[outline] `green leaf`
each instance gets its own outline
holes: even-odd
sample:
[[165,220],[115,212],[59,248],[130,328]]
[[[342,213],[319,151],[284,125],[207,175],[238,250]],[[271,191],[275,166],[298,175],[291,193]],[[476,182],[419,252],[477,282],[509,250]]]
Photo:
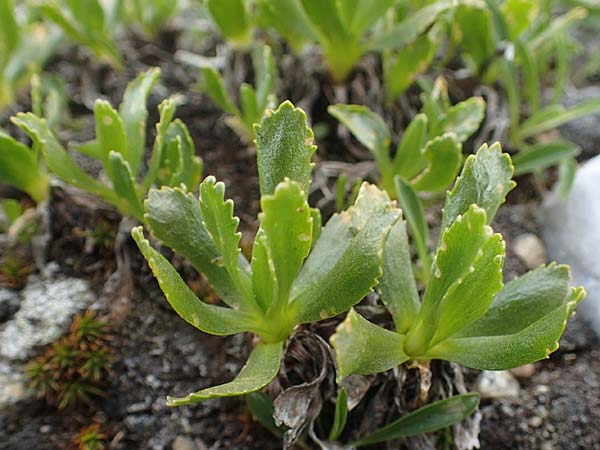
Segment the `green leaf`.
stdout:
[[563,107],[560,105],[553,105],[541,110],[523,123],[516,132],[514,137],[515,141],[520,142],[530,137],[538,135],[549,130],[554,129],[566,123],[600,111],[600,97],[588,100],[570,108]]
[[210,15],[224,37],[239,44],[244,44],[249,41],[251,28],[250,21],[243,0],[206,0],[204,3]]
[[277,78],[277,68],[272,53],[271,47],[265,45],[255,49],[252,54],[252,59],[254,71],[256,91],[256,105],[261,116],[269,104],[271,96],[275,95],[275,86]]
[[186,125],[179,119],[175,119],[168,127],[166,141],[171,142],[176,141],[180,160],[177,171],[173,175],[171,182],[171,186],[177,186],[183,183],[189,191],[193,191],[200,180],[202,174],[203,164],[202,159],[195,155],[195,147]]
[[384,249],[383,274],[377,289],[383,302],[391,313],[398,333],[405,333],[410,327],[418,313],[420,302],[412,267],[410,251],[406,229],[406,223],[400,218],[392,228],[387,238]]
[[393,167],[393,174],[400,175],[405,179],[411,179],[417,175],[427,166],[427,162],[422,155],[422,151],[427,141],[427,128],[428,122],[427,115],[423,114],[417,114],[411,121],[407,127],[398,146],[394,160]]
[[321,236],[305,263],[293,286],[289,310],[297,312],[297,323],[309,323],[332,317],[346,310],[361,300],[373,287],[381,275],[381,268],[385,239],[389,231],[400,215],[400,211],[393,207],[387,194],[373,186],[364,182],[354,206],[339,214],[334,215],[323,229]]
[[394,180],[396,189],[396,193],[401,207],[406,217],[419,257],[424,268],[427,272],[431,263],[427,246],[428,236],[428,230],[427,223],[425,219],[424,210],[422,203],[411,185],[403,180],[400,176],[396,176]]
[[439,324],[430,345],[434,345],[446,339],[475,321],[485,314],[494,299],[495,294],[503,288],[503,270],[505,251],[505,244],[500,234],[494,234],[483,246],[466,275],[450,287],[440,302],[438,309]]
[[432,348],[426,355],[431,358],[449,360],[471,368],[490,370],[504,370],[528,364],[546,358],[558,348],[558,341],[564,330],[574,307],[586,295],[581,287],[573,291],[567,303],[561,307],[549,313],[527,327],[513,334],[470,337],[458,337],[449,339]]
[[452,7],[452,2],[448,0],[441,0],[435,2],[420,9],[392,27],[387,31],[375,34],[364,46],[365,51],[379,51],[389,49],[400,48],[412,42],[422,33],[435,22],[440,14]]
[[551,142],[537,144],[525,150],[522,150],[513,157],[513,163],[515,167],[515,176],[536,172],[547,168],[578,155],[581,149],[575,144],[569,141],[559,139]]
[[15,8],[12,0],[0,0],[0,60],[5,61],[5,54],[7,58],[17,46],[21,39],[20,29],[15,17]]
[[466,418],[475,411],[479,402],[479,394],[463,394],[429,404],[417,410],[354,442],[352,445],[358,447],[392,440],[408,436],[412,436],[440,430],[450,426]]
[[[385,15],[385,14],[394,4],[396,0],[348,0],[345,2],[339,2],[340,7],[342,14],[346,16],[346,29],[352,34],[356,36],[360,36]],[[352,8],[347,12],[351,3]]]
[[433,139],[429,141],[423,150],[422,155],[428,162],[426,169],[412,181],[414,187],[417,191],[438,192],[446,188],[455,178],[460,168],[462,160],[462,149],[454,134],[450,133]]
[[195,327],[207,333],[217,335],[231,335],[252,330],[252,320],[246,313],[236,310],[204,303],[198,299],[165,257],[151,247],[149,243],[144,237],[142,227],[137,227],[132,230],[132,235],[139,248],[149,265],[168,301],[180,317]]
[[538,15],[539,9],[539,0],[506,0],[502,6],[502,11],[503,15],[506,19],[506,24],[508,25],[510,37],[512,41],[516,41],[521,34],[530,26]]
[[335,350],[339,372],[338,378],[354,374],[368,375],[386,371],[410,359],[403,350],[405,336],[385,329],[368,321],[351,309],[344,321],[337,327],[336,332],[330,339],[331,344]]
[[167,99],[160,103],[158,108],[160,116],[160,120],[156,125],[156,135],[148,167],[147,172],[140,186],[139,191],[141,195],[145,195],[155,181],[163,161],[163,154],[165,147],[166,137],[169,126],[175,111],[175,104],[171,99]]
[[385,164],[389,164],[389,159],[388,154],[391,141],[390,133],[383,119],[377,114],[370,110],[367,106],[359,105],[352,105],[338,104],[328,106],[328,112],[335,117],[348,128],[358,141],[370,150],[374,154],[381,169],[385,168]]
[[333,423],[330,431],[328,441],[336,441],[344,429],[346,424],[348,412],[348,401],[346,391],[343,387],[339,389],[337,398],[336,403]]
[[167,397],[167,406],[178,406],[195,403],[209,399],[235,396],[242,395],[257,391],[266,386],[269,382],[273,380],[279,371],[280,364],[283,351],[283,342],[277,342],[273,343],[260,343],[253,349],[247,362],[238,375],[233,381],[217,386],[207,388],[182,398]]
[[455,27],[458,31],[462,54],[470,65],[473,72],[477,75],[485,64],[493,56],[496,49],[496,44],[493,34],[493,27],[492,16],[489,9],[482,3],[469,2],[471,3],[462,3],[455,9],[454,19],[456,23]]
[[274,414],[274,405],[270,398],[264,392],[253,392],[246,395],[246,401],[249,409],[254,419],[258,421],[263,426],[277,436],[283,436],[283,431],[282,427],[278,427],[275,423],[273,416]]
[[124,94],[122,102],[119,107],[119,115],[121,116],[127,137],[128,147],[128,161],[130,165],[132,173],[138,173],[139,167],[143,158],[145,149],[146,125],[147,114],[146,103],[149,96],[160,76],[160,69],[153,68],[140,74],[132,81],[128,84]]
[[269,255],[265,235],[263,230],[259,229],[255,237],[252,254],[251,269],[252,285],[256,300],[265,314],[271,305],[276,292],[276,282],[275,269],[273,260]]
[[0,131],[0,182],[9,184],[25,192],[33,198],[38,203],[47,198],[49,193],[49,184],[48,177],[44,170],[39,167],[36,155],[32,149],[20,143],[10,136]]
[[47,126],[46,121],[37,117],[30,113],[20,113],[12,117],[11,121],[26,132],[36,144],[39,148],[49,169],[64,181],[76,187],[92,193],[113,204],[118,205],[119,201],[114,192],[100,182],[93,178],[83,171],[67,153]]
[[224,82],[220,74],[216,69],[208,67],[202,69],[204,84],[204,90],[215,104],[224,111],[235,116],[241,116],[240,112],[229,95],[225,87]]
[[256,94],[253,87],[246,83],[242,83],[240,87],[240,102],[242,113],[242,120],[247,127],[252,131],[252,127],[262,116],[262,112],[259,112],[256,103]]
[[559,174],[556,189],[559,195],[563,200],[567,198],[572,188],[575,179],[577,168],[577,161],[573,158],[569,158],[565,160],[562,160],[559,164]]
[[261,199],[262,211],[259,215],[262,237],[266,252],[272,266],[275,279],[275,289],[269,311],[283,312],[288,302],[292,285],[311,249],[312,227],[312,221],[309,207],[304,194],[297,183],[287,179],[277,186],[273,195],[263,195]]
[[99,147],[102,163],[110,179],[110,168],[109,155],[112,150],[122,155],[123,159],[127,160],[128,145],[123,122],[118,114],[107,101],[97,99],[94,105],[94,117],[95,125],[96,143]]
[[453,361],[468,367],[491,370],[503,370],[534,362],[546,358],[558,348],[558,341],[564,330],[568,319],[575,307],[585,296],[584,288],[569,288],[569,272],[566,266],[553,265],[542,267],[508,283],[496,297],[488,312],[477,321],[454,337],[435,346],[427,353],[428,357]]
[[74,18],[78,22],[78,26],[81,26],[88,31],[96,33],[102,33],[104,30],[104,11],[101,4],[96,0],[67,0],[68,6]]
[[239,223],[239,219],[233,215],[234,205],[232,199],[225,200],[225,186],[222,182],[216,183],[214,176],[209,176],[200,184],[200,195],[199,202],[203,223],[206,230],[211,237],[217,251],[221,256],[222,262],[238,291],[250,302],[254,302],[250,277],[250,268],[239,247],[239,242],[242,235],[237,230]]
[[312,168],[311,157],[317,147],[312,144],[314,138],[312,131],[307,125],[305,113],[300,108],[295,108],[291,102],[287,101],[282,103],[276,111],[267,112],[259,125],[255,125],[257,160],[261,195],[273,194],[277,185],[287,177],[299,184],[303,192],[308,196]]
[[311,21],[314,28],[319,32],[321,43],[323,46],[329,42],[343,42],[347,35],[347,32],[343,24],[339,14],[338,5],[336,0],[300,0],[307,15]]
[[300,0],[257,0],[259,10],[267,25],[273,28],[282,36],[294,46],[295,50],[299,50],[302,43],[307,40],[312,41],[317,41],[321,39],[320,35],[305,12]]
[[113,187],[114,191],[122,201],[120,206],[125,214],[130,214],[143,223],[144,213],[141,201],[137,194],[135,183],[128,162],[124,160],[122,154],[111,150],[108,156],[108,163],[107,167]]
[[196,270],[204,274],[215,289],[220,298],[228,305],[235,308],[246,307],[243,295],[236,289],[235,285],[223,263],[223,257],[218,251],[204,225],[198,201],[192,195],[178,188],[170,188],[164,187],[159,190],[151,189],[145,202],[145,221],[155,237],[191,262]]
[[387,99],[392,101],[401,95],[413,83],[416,78],[428,68],[434,58],[440,41],[437,37],[437,34],[428,33],[419,37],[413,42],[388,57],[384,67],[384,83]]
[[484,210],[475,205],[471,205],[467,212],[462,216],[457,217],[450,227],[443,233],[432,269],[432,276],[426,288],[419,314],[408,335],[405,349],[409,355],[420,356],[427,350],[429,344],[439,325],[439,308],[443,298],[452,286],[460,283],[465,275],[469,273],[484,245],[492,236],[492,229],[486,225],[486,215]]
[[502,152],[501,145],[497,143],[489,147],[485,144],[479,149],[475,155],[469,155],[466,160],[461,174],[457,179],[452,191],[447,194],[442,216],[441,230],[448,228],[458,215],[464,214],[472,204],[476,204],[486,211],[488,223],[492,221],[499,206],[503,203],[509,191],[517,184],[511,180],[513,169],[510,156]]
[[448,109],[444,117],[438,124],[439,134],[446,133],[453,133],[460,144],[465,142],[479,127],[484,117],[485,111],[485,101],[480,97],[471,97],[469,99],[452,106]]

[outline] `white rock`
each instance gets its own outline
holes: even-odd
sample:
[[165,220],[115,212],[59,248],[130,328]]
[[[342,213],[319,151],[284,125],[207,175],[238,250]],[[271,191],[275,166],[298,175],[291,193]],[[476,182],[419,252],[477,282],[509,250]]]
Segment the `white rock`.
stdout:
[[197,447],[194,442],[190,439],[186,437],[182,436],[177,436],[174,440],[172,446],[172,450],[197,450]]
[[558,195],[554,194],[545,201],[541,213],[542,231],[548,254],[551,259],[571,266],[574,284],[583,285],[589,294],[578,308],[581,317],[591,323],[598,335],[600,335],[600,156],[596,156],[581,166],[576,175],[571,192],[566,200],[562,200]]
[[533,233],[525,233],[516,238],[513,243],[513,250],[521,261],[530,269],[534,269],[547,262],[545,247],[541,240]]
[[513,377],[509,371],[483,371],[480,375],[477,381],[476,386],[477,391],[480,393],[482,398],[487,399],[518,398],[520,390],[520,386],[517,380]]
[[83,310],[92,303],[95,297],[86,281],[74,278],[42,279],[35,277],[30,277],[29,283],[21,293],[21,303],[19,309],[13,318],[0,327],[0,356],[13,360],[29,358],[35,346],[48,344],[60,336],[69,324],[74,314]]
[[9,405],[11,405],[27,397],[28,395],[23,374],[21,371],[12,371],[8,366],[0,365],[0,410]]

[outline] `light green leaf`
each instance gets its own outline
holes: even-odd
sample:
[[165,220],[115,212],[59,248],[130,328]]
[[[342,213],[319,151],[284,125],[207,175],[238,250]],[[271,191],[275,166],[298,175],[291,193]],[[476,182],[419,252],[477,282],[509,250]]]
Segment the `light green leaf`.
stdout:
[[344,124],[355,137],[360,142],[374,154],[380,167],[384,166],[389,163],[388,153],[391,140],[390,133],[383,119],[377,114],[370,110],[367,106],[359,105],[352,105],[338,104],[328,106],[328,112]]
[[485,314],[494,299],[495,294],[503,288],[503,270],[505,251],[505,244],[500,234],[494,234],[482,247],[478,255],[464,277],[450,287],[440,302],[438,309],[439,324],[430,345],[434,345],[446,339],[475,321]]
[[240,112],[229,95],[225,87],[224,82],[220,74],[216,69],[208,67],[202,69],[204,84],[204,90],[215,104],[224,111],[235,116],[241,116]]
[[412,181],[414,187],[417,191],[438,192],[446,188],[455,178],[460,168],[462,160],[462,149],[454,134],[450,133],[435,138],[429,141],[423,150],[422,155],[428,162],[426,169]]
[[103,184],[90,176],[82,170],[68,154],[49,129],[44,119],[41,119],[30,113],[20,113],[12,117],[11,121],[26,132],[36,144],[39,148],[44,157],[45,162],[52,172],[64,181],[76,187],[92,193],[113,204],[118,205],[119,201],[114,192]]
[[269,256],[267,247],[266,238],[263,230],[259,229],[255,237],[252,254],[251,269],[252,285],[256,300],[262,310],[266,313],[275,298],[276,289],[276,282],[275,269],[273,259]]
[[347,32],[343,24],[339,13],[337,0],[300,0],[307,15],[311,21],[314,28],[319,31],[321,45],[325,45],[329,42],[343,42],[347,35]]
[[214,176],[208,176],[201,184],[199,202],[203,223],[215,246],[222,259],[222,262],[238,291],[244,295],[248,302],[254,302],[249,272],[250,268],[239,247],[239,242],[241,238],[241,233],[237,231],[239,219],[233,215],[234,205],[232,199],[225,200],[225,186],[222,182],[216,183]]
[[179,119],[175,119],[168,127],[166,141],[171,142],[176,141],[180,160],[177,171],[173,175],[171,182],[171,186],[177,186],[183,183],[189,191],[193,191],[200,180],[202,174],[203,164],[202,159],[195,155],[195,147],[186,125]]
[[484,100],[480,97],[471,97],[469,99],[452,106],[448,109],[444,117],[438,124],[439,134],[446,133],[453,133],[460,144],[465,142],[479,127],[484,117],[486,104]]
[[[584,298],[586,292],[581,288],[573,289],[564,305],[550,312],[540,319],[523,329],[511,334],[499,335],[451,338],[437,345],[427,352],[428,357],[456,362],[466,367],[489,370],[504,370],[524,365],[546,358],[558,348],[558,341],[576,304]],[[511,315],[504,318],[506,322],[515,317]]]
[[386,58],[384,65],[384,84],[386,91],[386,96],[389,101],[393,101],[403,93],[413,83],[416,78],[428,68],[435,56],[439,41],[436,35],[429,33],[418,37],[413,42]]
[[364,182],[354,206],[342,213],[334,215],[323,229],[321,236],[305,263],[293,285],[290,306],[290,310],[296,312],[298,324],[313,322],[337,315],[360,301],[373,287],[381,275],[381,267],[385,240],[389,231],[400,215],[400,211],[393,207],[387,194],[373,186]]
[[151,247],[149,243],[144,237],[142,226],[132,229],[132,235],[158,281],[160,287],[164,293],[167,300],[180,317],[195,327],[207,333],[217,335],[229,335],[252,330],[252,320],[246,313],[233,309],[207,304],[198,299],[165,257]]
[[322,218],[320,210],[317,208],[310,208],[310,212],[312,220],[312,233],[311,244],[313,248],[321,236],[322,229]]
[[425,218],[423,205],[412,186],[401,178],[400,176],[396,176],[394,180],[399,203],[406,217],[419,257],[424,268],[427,272],[431,263],[427,246],[428,236],[428,227]]
[[498,208],[505,200],[507,194],[517,184],[511,180],[513,169],[510,156],[502,152],[501,145],[497,143],[489,147],[485,144],[479,149],[475,155],[470,155],[466,160],[461,174],[457,179],[452,191],[447,194],[446,200],[443,210],[443,216],[441,226],[441,230],[448,228],[457,216],[465,213],[472,204],[476,204],[486,211],[488,223],[492,221]]
[[506,0],[502,6],[502,12],[506,20],[506,24],[508,25],[510,37],[512,41],[516,41],[521,34],[532,24],[534,19],[538,16],[539,9],[538,5],[540,0]]
[[159,171],[161,163],[163,162],[163,154],[165,146],[167,132],[171,121],[175,111],[175,103],[169,99],[165,99],[158,107],[160,116],[160,120],[156,125],[156,135],[150,160],[148,166],[147,172],[138,190],[143,197],[155,181]]
[[393,174],[400,175],[405,179],[411,179],[420,173],[427,166],[427,162],[422,155],[422,151],[427,141],[427,128],[428,122],[427,115],[423,114],[417,114],[411,121],[407,127],[398,146],[394,160],[393,167]]
[[477,75],[488,60],[493,56],[496,49],[496,44],[493,34],[493,26],[492,17],[489,9],[482,3],[466,2],[460,4],[455,11],[454,18],[456,22],[455,28],[458,30],[461,53],[470,64],[472,71]]
[[244,307],[245,303],[242,294],[236,289],[235,285],[223,263],[223,257],[218,251],[204,226],[199,204],[192,194],[187,193],[179,188],[170,188],[164,187],[159,190],[151,189],[145,202],[145,221],[155,237],[191,262],[195,269],[205,275],[223,301],[230,306],[237,308]]
[[0,60],[4,61],[5,55],[10,55],[17,46],[21,38],[20,29],[15,17],[15,8],[12,0],[0,0]]
[[484,210],[475,205],[471,205],[467,212],[462,216],[457,217],[450,227],[443,233],[432,269],[432,276],[427,286],[419,314],[408,335],[405,349],[409,355],[421,356],[427,349],[431,340],[439,325],[439,313],[440,303],[452,285],[460,283],[464,276],[469,273],[484,244],[492,237],[492,229],[486,225],[486,215]]
[[563,306],[568,300],[570,275],[568,266],[552,264],[548,266],[542,266],[510,281],[496,296],[491,306],[483,317],[459,333],[460,337],[490,336],[512,334],[524,329],[529,325],[541,319],[550,312]]
[[104,155],[103,149],[98,141],[94,139],[83,143],[71,144],[72,149],[77,151],[89,157],[100,161],[104,161],[105,153]]
[[338,378],[354,374],[368,375],[386,371],[410,359],[403,351],[404,336],[385,329],[368,321],[351,309],[344,321],[337,327],[336,332],[330,339],[331,344],[335,349],[339,373]]
[[463,394],[429,404],[417,410],[354,442],[352,445],[358,447],[383,442],[408,436],[412,436],[444,429],[466,418],[476,410],[479,400],[479,394]]
[[242,83],[240,87],[240,102],[242,114],[242,119],[245,125],[251,130],[254,123],[256,123],[260,118],[262,114],[258,111],[256,94],[252,86],[246,83]]
[[569,141],[559,139],[551,142],[537,144],[527,149],[522,150],[513,157],[513,163],[515,167],[515,176],[531,173],[542,170],[557,164],[565,160],[572,158],[580,153],[580,148],[575,144]]
[[348,412],[348,402],[346,390],[343,387],[339,389],[338,394],[336,401],[334,417],[333,423],[330,431],[328,441],[336,441],[344,429],[346,424]]
[[364,45],[365,51],[378,51],[388,49],[400,48],[412,42],[422,33],[435,22],[440,14],[452,7],[452,1],[448,0],[439,0],[420,9],[386,31],[381,33],[375,33],[373,37]]
[[126,161],[128,148],[127,138],[122,120],[115,109],[106,101],[98,99],[94,105],[94,117],[95,125],[96,143],[99,147],[102,163],[110,179],[111,177],[110,171],[109,153],[113,151],[121,154]]
[[308,196],[312,168],[311,157],[317,147],[313,145],[313,131],[307,126],[305,113],[300,108],[295,108],[291,102],[285,100],[276,111],[268,111],[259,125],[255,125],[257,160],[261,195],[273,194],[277,185],[287,177],[299,184],[303,192]]
[[528,138],[558,127],[566,123],[588,115],[596,113],[600,111],[600,97],[588,100],[570,108],[563,107],[560,105],[553,105],[541,110],[523,123],[516,132],[514,137],[515,141],[520,142]]
[[[346,29],[352,34],[356,36],[360,36],[379,20],[384,17],[385,13],[395,4],[395,0],[348,0],[345,2],[339,2],[340,7],[342,14],[346,16]],[[348,6],[352,6],[351,11],[346,11]]]
[[272,265],[275,278],[275,289],[269,310],[277,314],[285,310],[288,302],[292,285],[304,261],[311,249],[312,227],[312,222],[309,205],[304,194],[297,183],[287,179],[277,186],[273,195],[263,195],[261,199],[262,211],[259,215],[260,225],[267,255]]
[[258,5],[260,13],[269,27],[273,28],[294,46],[295,50],[299,50],[301,44],[305,41],[317,41],[321,38],[319,33],[315,28],[305,11],[300,0],[258,0]]
[[40,168],[34,151],[28,147],[20,143],[4,132],[0,131],[0,182],[9,184],[25,192],[32,197],[33,200],[39,203],[48,197],[49,191],[49,186],[48,177],[43,168]]
[[410,251],[406,229],[406,223],[400,218],[388,234],[384,249],[383,274],[377,289],[383,302],[391,313],[398,333],[406,333],[417,315],[420,305],[420,301],[413,272]]
[[222,34],[226,39],[242,45],[246,44],[250,39],[250,35],[251,27],[249,18],[243,0],[206,0],[204,3],[210,15]]
[[132,173],[138,173],[139,167],[143,158],[145,149],[146,125],[147,113],[146,102],[160,75],[160,69],[153,68],[140,74],[132,81],[128,84],[124,94],[122,102],[119,107],[119,114],[124,124],[128,145],[128,161],[131,167]]
[[560,196],[563,200],[567,198],[572,188],[575,179],[577,168],[577,161],[573,158],[567,158],[569,159],[562,160],[559,164],[559,169],[558,180],[556,186],[556,190]]
[[254,71],[256,91],[256,104],[261,116],[265,108],[269,106],[270,99],[275,93],[275,86],[277,78],[277,68],[272,53],[271,47],[265,46],[256,48],[252,54],[252,59]]
[[258,391],[275,378],[279,370],[283,348],[283,342],[277,342],[273,343],[260,343],[253,349],[247,362],[235,379],[230,382],[217,386],[207,388],[182,398],[167,397],[167,406],[178,406],[195,403],[209,399],[236,396]]
[[108,163],[107,167],[113,187],[114,192],[118,195],[120,202],[119,201],[123,214],[130,214],[143,223],[144,213],[141,201],[137,194],[135,183],[128,162],[124,160],[122,154],[114,151],[110,151],[108,157]]

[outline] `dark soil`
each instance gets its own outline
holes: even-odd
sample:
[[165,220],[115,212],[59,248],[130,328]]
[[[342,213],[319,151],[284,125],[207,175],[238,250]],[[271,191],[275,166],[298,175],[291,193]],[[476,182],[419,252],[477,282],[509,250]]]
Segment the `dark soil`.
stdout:
[[[192,439],[199,449],[281,449],[281,441],[252,420],[243,399],[214,400],[190,407],[168,408],[165,404],[166,395],[181,395],[232,379],[240,369],[251,346],[250,337],[243,335],[227,338],[205,335],[184,322],[168,307],[141,257],[129,241],[125,248],[134,271],[134,287],[127,307],[113,330],[115,359],[105,396],[88,405],[59,412],[42,401],[25,401],[0,414],[0,450],[17,450],[34,447],[39,450],[73,449],[72,438],[83,427],[97,420],[108,435],[111,449],[168,449],[178,435]],[[121,74],[89,62],[86,56],[71,50],[50,64],[50,70],[60,73],[68,83],[71,113],[86,126],[60,134],[63,141],[91,139],[90,105],[93,98],[102,95],[117,104],[127,81],[141,70],[153,65],[162,66],[161,88],[151,98],[149,123],[151,130],[157,118],[156,107],[163,97],[179,91],[186,97],[176,114],[187,124],[204,163],[204,174],[211,174],[226,183],[228,196],[234,200],[246,243],[250,241],[255,230],[259,201],[255,156],[224,123],[220,112],[203,96],[191,90],[196,71],[182,67],[172,57],[179,33],[170,31],[151,43],[132,37],[122,44],[127,55],[137,55],[135,60],[126,59],[126,72]],[[562,348],[546,361],[537,363],[535,375],[521,381],[522,395],[515,401],[482,402],[481,448],[488,450],[600,450],[600,364],[597,342],[578,318],[570,323]],[[116,235],[120,218],[110,207],[60,188],[54,188],[50,205],[52,238],[47,259],[58,261],[64,273],[89,279],[98,293],[117,266],[112,246],[90,246],[87,236],[101,222]],[[347,91],[327,86],[325,75],[311,72],[300,63],[295,82],[280,89],[298,103],[305,103],[314,123],[325,124],[329,132],[315,158],[319,161],[358,162],[369,156],[338,130],[335,122],[324,113],[327,104],[339,101],[366,103],[378,111],[382,94],[373,85],[371,76],[377,73],[377,61],[366,60],[357,71]],[[507,245],[506,278],[511,278],[527,270],[511,249],[511,241],[524,232],[538,233],[534,208],[539,199],[539,186],[526,177],[500,210],[493,227],[504,235]],[[414,108],[417,94],[411,93],[385,117],[397,131]],[[327,197],[321,185],[313,195],[316,201]],[[283,63],[292,68],[299,60],[286,58]],[[325,203],[328,214],[334,210],[331,201]],[[27,109],[28,99],[23,97],[20,109]]]

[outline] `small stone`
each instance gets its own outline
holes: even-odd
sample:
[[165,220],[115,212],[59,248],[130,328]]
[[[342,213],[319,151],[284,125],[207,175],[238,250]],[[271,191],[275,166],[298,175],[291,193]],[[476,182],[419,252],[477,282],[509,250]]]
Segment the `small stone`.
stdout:
[[95,298],[87,282],[81,279],[73,278],[43,279],[38,277],[30,277],[28,284],[21,292],[21,298],[20,307],[12,319],[0,326],[0,355],[11,360],[27,359],[33,352],[34,347],[50,343],[60,336],[69,324],[73,315],[89,306]]
[[141,414],[139,415],[129,415],[125,417],[124,422],[129,430],[135,433],[140,433],[145,431],[151,428],[157,422],[157,417],[153,415],[147,414]]
[[476,386],[477,391],[480,393],[482,398],[487,399],[518,398],[520,390],[519,382],[513,377],[509,371],[483,371],[480,375],[477,381]]
[[47,434],[51,432],[52,431],[52,427],[49,425],[44,425],[40,427],[40,433],[43,434]]
[[536,416],[532,417],[528,420],[528,425],[533,428],[538,428],[542,425],[543,421],[544,420],[540,417]]
[[190,439],[186,437],[182,436],[177,436],[174,440],[172,446],[172,450],[198,450],[198,449],[194,442]]
[[21,373],[0,373],[0,408],[17,403],[27,397],[27,391],[25,385],[24,378]]
[[527,379],[534,375],[536,371],[536,366],[533,364],[526,364],[528,365],[521,366],[516,368],[510,369],[510,373],[514,376],[519,379]]
[[532,233],[527,233],[519,236],[514,240],[513,249],[520,260],[530,269],[534,269],[546,263],[547,260],[545,248],[539,237]]

